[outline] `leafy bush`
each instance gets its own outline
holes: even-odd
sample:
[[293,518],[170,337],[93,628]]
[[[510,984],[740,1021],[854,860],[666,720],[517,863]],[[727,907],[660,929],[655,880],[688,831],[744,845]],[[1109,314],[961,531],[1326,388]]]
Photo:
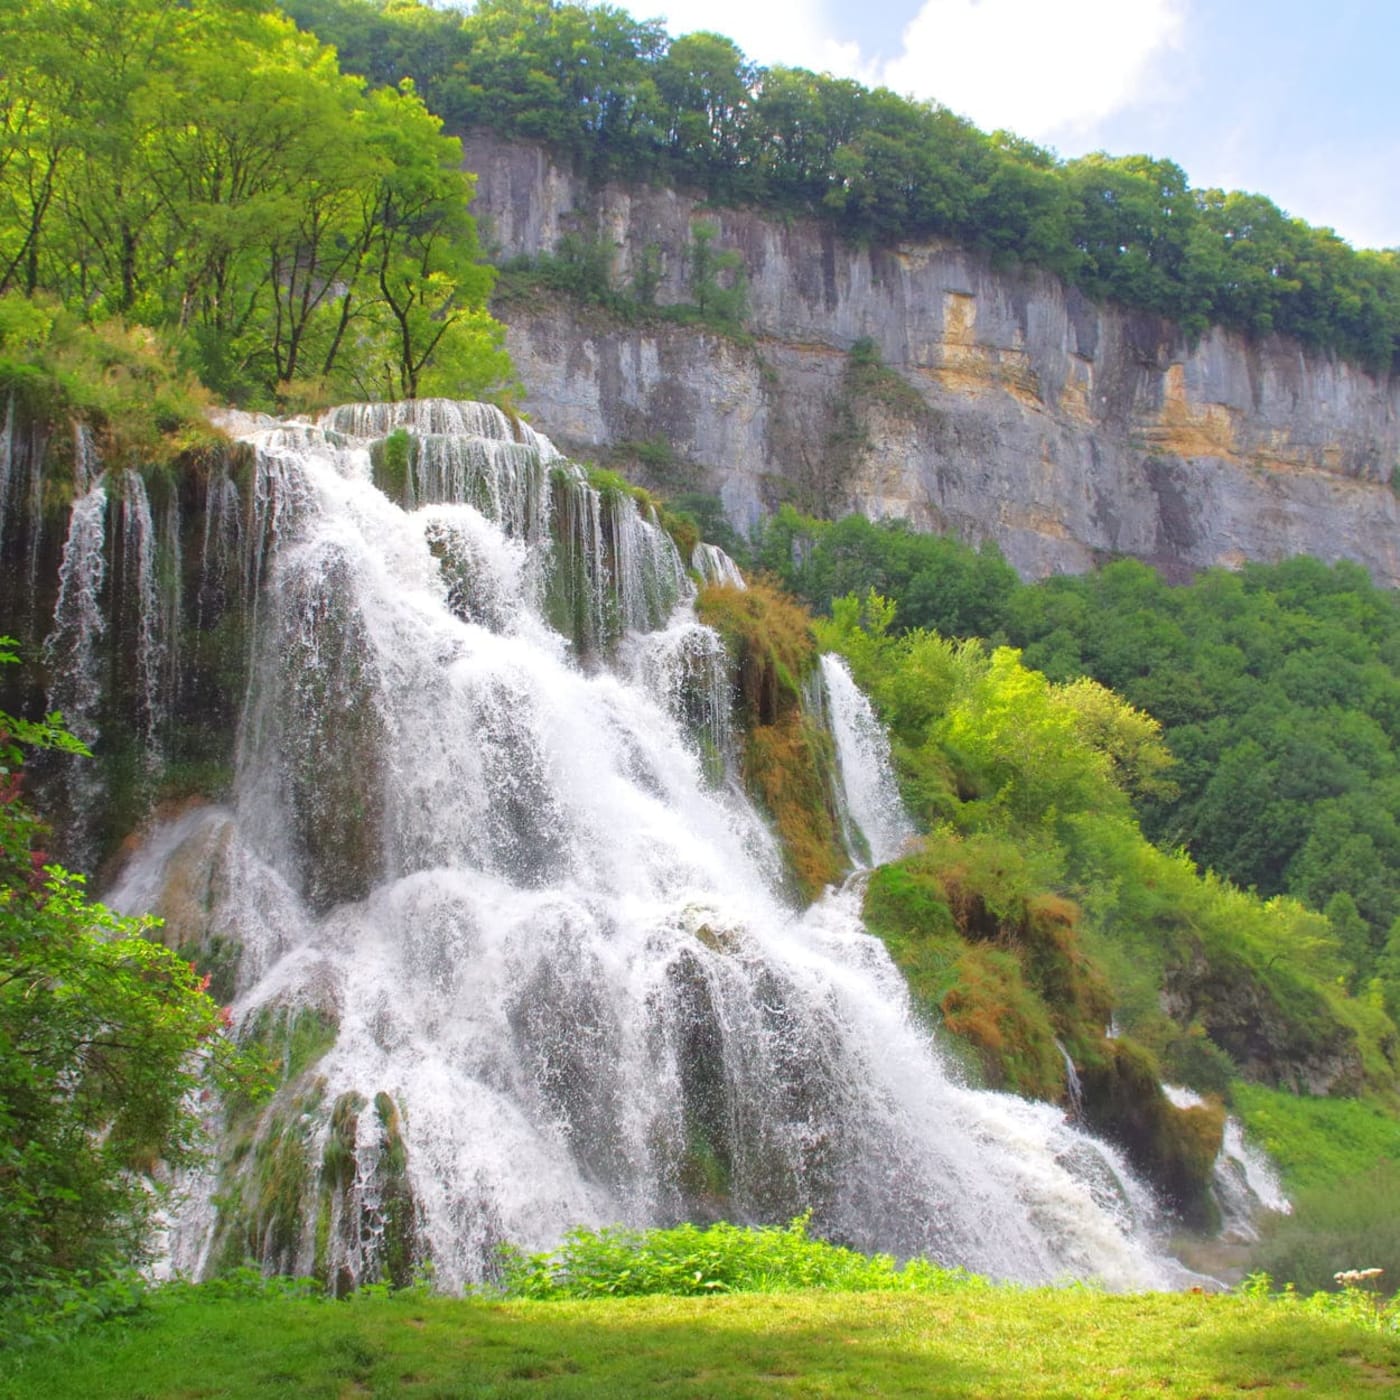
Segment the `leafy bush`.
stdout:
[[555,1251],[528,1255],[508,1247],[502,1253],[505,1291],[509,1296],[536,1299],[559,1299],[660,1294],[698,1296],[716,1293],[788,1292],[802,1289],[935,1291],[990,1286],[982,1278],[915,1258],[900,1268],[889,1255],[867,1256],[808,1236],[808,1215],[802,1215],[785,1227],[743,1227],[723,1222],[703,1229],[689,1223],[674,1228],[639,1231],[617,1228],[572,1230]]
[[[149,937],[156,921],[123,919],[85,897],[82,879],[48,863],[38,845],[43,829],[19,798],[23,746],[86,752],[54,716],[32,723],[0,713],[0,1084],[0,1302],[54,1317],[87,1305],[74,1290],[90,1288],[115,1268],[140,1260],[158,1193],[151,1174],[158,1161],[186,1163],[195,1155],[200,1124],[189,1100],[207,1068],[226,1084],[243,1065],[219,1032],[227,1019],[190,963]],[[0,639],[0,663],[15,659],[6,639]]]
[[9,294],[0,296],[0,390],[12,390],[34,418],[51,423],[77,418],[95,432],[105,461],[144,468],[171,461],[177,454],[209,445],[217,437],[203,414],[209,398],[199,385],[179,368],[171,344],[156,332],[110,320],[88,326],[52,300]]

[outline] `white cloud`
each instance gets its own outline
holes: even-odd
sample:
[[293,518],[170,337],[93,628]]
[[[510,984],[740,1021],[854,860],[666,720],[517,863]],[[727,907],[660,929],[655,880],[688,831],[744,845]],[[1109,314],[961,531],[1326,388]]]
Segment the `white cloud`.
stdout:
[[660,16],[673,36],[704,29],[731,37],[752,61],[803,66],[886,85],[901,93],[940,102],[988,129],[1003,127],[1042,141],[1085,134],[1096,122],[1153,94],[1152,62],[1181,41],[1187,0],[927,0],[904,30],[902,53],[880,65],[855,44],[835,39],[824,0],[791,0],[779,6],[758,0],[673,0],[654,9],[637,4],[634,13]]
[[904,52],[881,69],[879,80],[897,91],[936,100],[987,129],[1004,128],[1041,141],[1084,131],[1113,113],[1151,95],[1153,61],[1182,40],[1185,0],[928,0],[903,33]]
[[675,0],[654,8],[642,4],[633,6],[633,13],[649,18],[661,17],[672,37],[703,30],[732,38],[750,60],[767,65],[797,66],[870,80],[875,76],[872,67],[863,63],[858,44],[838,42],[832,35],[824,17],[822,0],[787,0],[781,5],[758,0]]

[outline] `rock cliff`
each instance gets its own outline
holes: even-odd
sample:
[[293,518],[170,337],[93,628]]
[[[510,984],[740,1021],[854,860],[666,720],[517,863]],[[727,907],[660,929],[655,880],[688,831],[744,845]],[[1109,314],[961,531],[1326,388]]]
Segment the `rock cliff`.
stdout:
[[[1177,578],[1205,566],[1304,554],[1357,560],[1387,585],[1400,583],[1400,504],[1390,486],[1400,455],[1400,386],[1276,336],[1255,342],[1217,329],[1194,341],[1161,317],[1093,302],[1043,272],[996,269],[986,258],[943,243],[853,248],[820,224],[716,207],[674,190],[613,184],[597,190],[535,148],[477,134],[466,143],[484,241],[499,259],[552,252],[569,232],[608,250],[614,286],[633,286],[644,254],[659,261],[658,304],[688,301],[687,257],[696,224],[715,227],[714,248],[739,254],[747,280],[746,335],[736,337],[647,317],[626,321],[560,298],[522,299],[502,309],[532,421],[575,453],[620,457],[660,436],[674,453],[641,453],[643,470],[660,489],[712,491],[742,528],[786,499],[825,514],[853,509],[997,543],[1023,576],[1082,570],[1108,555],[1137,555]],[[851,348],[868,339],[879,359],[877,374],[853,375]]]

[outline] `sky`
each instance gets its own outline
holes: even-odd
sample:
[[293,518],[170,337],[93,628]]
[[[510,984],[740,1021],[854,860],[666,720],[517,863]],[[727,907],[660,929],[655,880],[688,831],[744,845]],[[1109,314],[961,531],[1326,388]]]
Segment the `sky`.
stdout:
[[1400,247],[1400,0],[858,0],[620,0],[638,18],[663,18],[672,37],[702,29],[730,36],[752,61],[810,67],[941,103],[986,129],[1007,128],[1071,157],[1095,150],[1174,159],[1195,185],[1265,194],[1289,213],[1334,230],[1357,247]]

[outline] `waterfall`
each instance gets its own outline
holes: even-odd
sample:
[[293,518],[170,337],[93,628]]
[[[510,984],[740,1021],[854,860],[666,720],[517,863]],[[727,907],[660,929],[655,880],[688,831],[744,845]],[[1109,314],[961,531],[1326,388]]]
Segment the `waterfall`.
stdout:
[[623,665],[633,681],[645,687],[682,728],[714,780],[733,772],[730,658],[722,639],[713,629],[698,623],[689,605],[678,607],[665,628],[628,637],[629,649]]
[[896,859],[914,831],[903,805],[891,767],[889,741],[866,696],[857,688],[843,659],[828,653],[820,658],[830,724],[837,752],[841,785],[841,817],[847,849],[857,864],[877,865]]
[[[725,772],[729,727],[720,642],[690,614],[679,557],[655,524],[621,493],[594,490],[543,442],[488,409],[435,402],[336,410],[318,423],[256,427],[251,519],[260,588],[233,797],[150,832],[110,899],[126,912],[154,905],[180,940],[226,951],[236,1026],[284,1048],[287,1082],[269,1106],[229,1122],[220,1180],[197,1183],[169,1231],[176,1258],[262,1262],[348,1284],[431,1257],[443,1287],[492,1276],[498,1244],[550,1247],[569,1226],[695,1220],[785,1221],[810,1207],[815,1230],[861,1249],[923,1255],[1014,1280],[1096,1279],[1112,1287],[1164,1286],[1178,1275],[1154,1247],[1155,1204],[1115,1151],[1068,1124],[1058,1108],[965,1088],[922,1028],[883,945],[863,931],[855,891],[836,892],[801,914],[783,902],[772,834]],[[827,663],[831,707],[851,733],[843,763],[849,806],[877,858],[889,858],[907,832],[870,726],[839,663]],[[412,495],[374,485],[387,434],[413,432]],[[550,625],[557,613],[598,631]],[[76,544],[66,596],[78,594]]]
[[90,427],[79,418],[72,423],[73,445],[73,476],[75,493],[79,495],[86,493],[101,473],[101,467]]
[[738,565],[726,552],[717,546],[703,541],[697,544],[692,552],[691,567],[705,583],[745,589],[746,584]]
[[[1212,1169],[1212,1189],[1221,1213],[1221,1239],[1233,1243],[1254,1243],[1260,1238],[1255,1223],[1261,1210],[1289,1214],[1293,1207],[1284,1192],[1276,1170],[1266,1153],[1245,1140],[1243,1126],[1235,1116],[1226,1116],[1222,1145]],[[1199,1094],[1182,1086],[1163,1084],[1163,1091],[1174,1106],[1181,1108],[1201,1106],[1206,1102]]]
[[159,761],[159,733],[166,714],[169,604],[169,594],[158,586],[156,568],[157,538],[145,482],[138,473],[127,469],[117,478],[120,495],[120,564],[119,592],[127,599],[123,611],[136,622],[134,663],[137,724],[142,735],[147,770],[154,770]]
[[197,592],[195,600],[196,633],[202,633],[222,615],[231,596],[237,591],[244,573],[243,516],[237,487],[224,470],[211,477],[206,488],[200,548]]
[[1073,1060],[1066,1047],[1056,1038],[1055,1044],[1061,1055],[1065,1071],[1066,1081],[1066,1093],[1070,1115],[1075,1121],[1083,1121],[1083,1094],[1081,1080]]
[[[103,596],[107,578],[105,543],[108,496],[104,477],[99,475],[93,485],[73,503],[61,563],[53,626],[44,644],[44,657],[51,677],[47,700],[49,710],[61,712],[66,727],[91,747],[99,736],[99,711],[105,684],[104,659],[99,648],[108,628]],[[103,793],[92,764],[64,763],[65,798],[77,837],[75,855],[89,862],[93,853],[83,844]]]

